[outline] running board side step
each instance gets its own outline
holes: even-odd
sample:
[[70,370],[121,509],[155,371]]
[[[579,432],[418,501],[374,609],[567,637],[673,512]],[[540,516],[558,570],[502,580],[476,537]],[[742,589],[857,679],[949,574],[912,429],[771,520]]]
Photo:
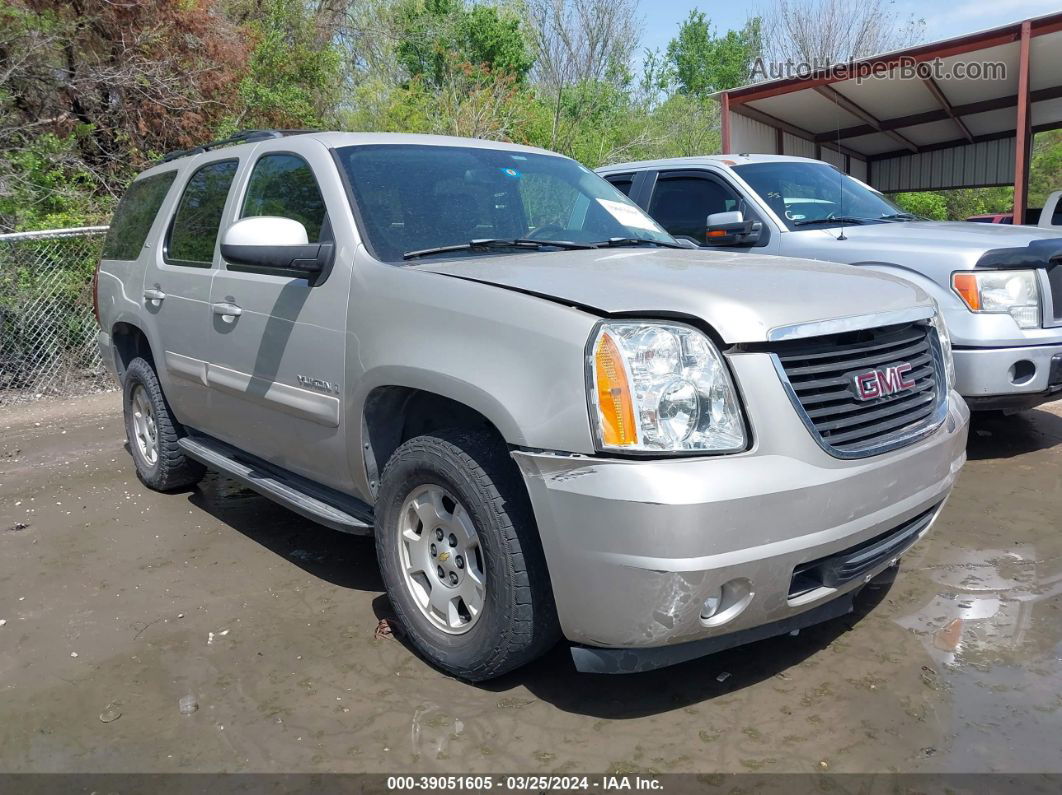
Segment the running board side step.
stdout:
[[208,437],[196,436],[180,438],[179,445],[188,456],[209,468],[218,471],[267,498],[313,521],[342,532],[365,535],[371,534],[373,529],[372,508],[360,501],[254,459],[224,443]]

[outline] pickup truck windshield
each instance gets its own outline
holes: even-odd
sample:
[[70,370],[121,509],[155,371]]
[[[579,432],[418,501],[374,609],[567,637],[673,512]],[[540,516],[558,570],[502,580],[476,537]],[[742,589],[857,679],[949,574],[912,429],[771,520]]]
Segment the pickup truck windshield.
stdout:
[[881,223],[900,220],[922,220],[904,211],[875,191],[823,163],[779,161],[747,164],[733,167],[733,171],[745,181],[791,230],[823,228],[843,223]]
[[[620,237],[634,245],[653,243],[674,247],[675,240],[626,196],[603,179],[572,160],[558,156],[486,148],[396,144],[350,146],[337,149],[338,160],[349,181],[369,249],[378,260],[400,263],[408,252],[423,257],[425,252],[452,257],[504,253],[528,253],[551,248],[523,244],[507,248],[498,247],[497,241],[541,240],[575,244],[600,244]],[[471,241],[495,241],[495,245],[465,246]],[[448,246],[458,250],[433,251]]]

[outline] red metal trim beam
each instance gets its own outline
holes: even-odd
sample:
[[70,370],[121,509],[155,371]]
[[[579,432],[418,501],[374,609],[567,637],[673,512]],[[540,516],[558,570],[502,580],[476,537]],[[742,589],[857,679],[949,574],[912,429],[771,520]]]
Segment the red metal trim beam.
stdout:
[[1031,22],[1027,20],[1021,24],[1021,38],[1019,62],[1016,128],[1014,186],[1014,200],[1013,211],[1015,219],[1024,219],[1027,207],[1029,170],[1032,136],[1029,103],[1029,82]]
[[932,76],[928,76],[923,81],[926,87],[959,129],[962,135],[971,143],[973,142],[973,137],[969,129],[956,112],[942,90]]

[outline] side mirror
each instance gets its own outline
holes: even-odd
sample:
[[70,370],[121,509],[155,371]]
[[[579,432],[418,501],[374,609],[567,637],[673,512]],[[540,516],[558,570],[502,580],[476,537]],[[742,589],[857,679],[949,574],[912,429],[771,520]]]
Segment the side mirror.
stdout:
[[222,256],[227,262],[245,267],[277,271],[282,275],[300,276],[312,280],[330,265],[334,254],[334,243],[308,243],[307,232],[302,224],[292,219],[280,217],[261,216],[245,218],[235,222],[224,233],[220,247]]
[[743,213],[739,211],[731,211],[710,214],[707,218],[706,224],[705,245],[714,246],[749,246],[755,244],[760,238],[762,227],[760,222],[744,219]]

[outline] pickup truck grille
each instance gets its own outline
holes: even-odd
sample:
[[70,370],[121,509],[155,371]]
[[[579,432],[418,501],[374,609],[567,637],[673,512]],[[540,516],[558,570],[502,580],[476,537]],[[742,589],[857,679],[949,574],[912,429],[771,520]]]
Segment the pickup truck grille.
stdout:
[[[935,332],[926,323],[918,322],[776,343],[771,348],[782,380],[805,424],[823,447],[834,456],[845,458],[868,456],[911,443],[941,423],[946,407],[942,358]],[[855,377],[866,374],[870,382],[862,397]],[[892,391],[901,377],[905,386]]]
[[1047,271],[1052,300],[1053,317],[1056,323],[1062,323],[1062,261],[1050,264]]

